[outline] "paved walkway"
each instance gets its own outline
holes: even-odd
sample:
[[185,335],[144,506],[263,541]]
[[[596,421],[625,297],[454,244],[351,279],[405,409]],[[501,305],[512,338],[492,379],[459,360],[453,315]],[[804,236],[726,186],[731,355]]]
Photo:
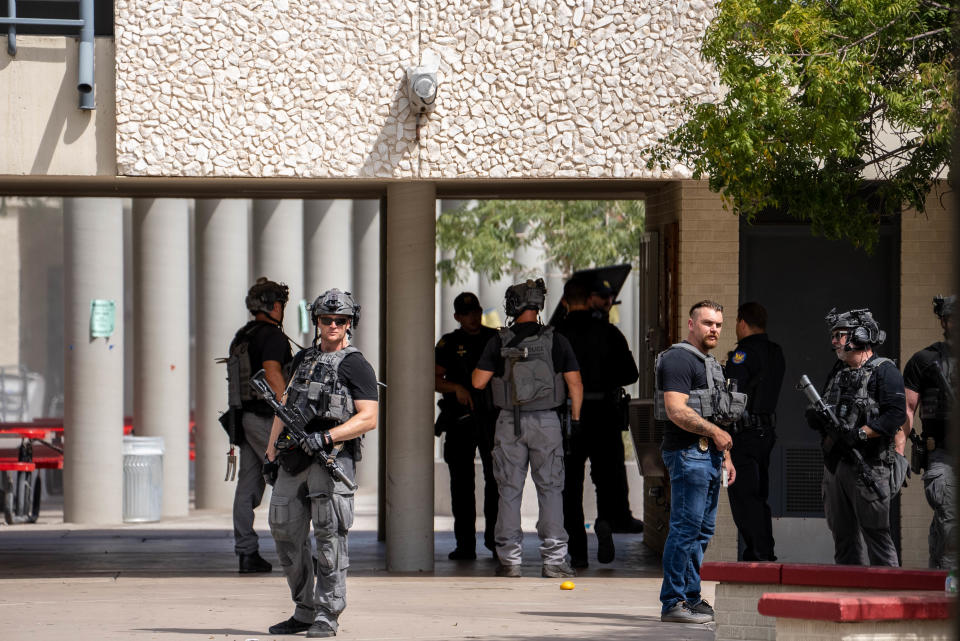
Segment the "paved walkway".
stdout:
[[[292,611],[286,584],[278,568],[270,575],[238,576],[229,514],[195,509],[189,517],[152,524],[128,524],[107,529],[64,524],[57,505],[51,502],[37,524],[0,527],[0,637],[6,641],[166,640],[183,639],[276,639],[265,631],[268,626],[289,616]],[[474,562],[451,562],[445,556],[454,545],[451,518],[436,517],[436,565],[434,573],[412,576],[386,573],[384,545],[376,541],[374,504],[370,498],[360,497],[355,525],[350,535],[351,567],[348,582],[348,608],[342,616],[339,638],[360,640],[447,639],[582,639],[620,641],[630,639],[670,639],[713,640],[713,627],[659,623],[660,560],[643,546],[639,536],[617,535],[617,559],[610,565],[593,564],[577,578],[574,591],[559,590],[560,580],[540,579],[537,540],[531,524],[525,524],[524,579],[494,578],[494,561],[485,556]],[[262,555],[277,564],[263,508],[258,511]],[[711,601],[714,584],[705,583],[705,597]],[[595,538],[591,536],[591,558],[595,558]]]

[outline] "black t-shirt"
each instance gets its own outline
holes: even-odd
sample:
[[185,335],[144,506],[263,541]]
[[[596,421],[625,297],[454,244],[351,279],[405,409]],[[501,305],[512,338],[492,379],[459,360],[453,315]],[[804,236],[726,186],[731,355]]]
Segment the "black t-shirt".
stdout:
[[[483,390],[474,390],[471,379],[472,374],[488,342],[497,335],[496,330],[482,325],[476,334],[471,334],[460,328],[441,337],[435,348],[435,364],[445,369],[445,380],[461,385],[470,391],[473,398],[474,410],[488,413],[493,410],[492,395],[489,386]],[[443,393],[445,407],[455,408],[458,404],[455,393]],[[468,412],[466,406],[460,406],[458,415]]]
[[785,362],[781,346],[769,340],[766,332],[749,336],[738,342],[735,350],[729,352],[725,370],[726,376],[737,382],[737,391],[748,394],[747,410],[751,414],[771,414],[775,413],[785,371]]
[[[554,332],[551,353],[555,372],[561,373],[575,371],[579,371],[579,365],[569,341],[561,334]],[[504,360],[500,353],[501,346],[499,335],[494,335],[488,342],[475,368],[485,371],[492,371],[496,377],[504,376]],[[517,337],[525,337],[534,335],[542,326],[536,322],[515,323],[511,328]]]
[[[939,389],[943,387],[943,375],[940,369],[940,363],[943,358],[948,358],[950,354],[948,345],[941,341],[929,346],[913,355],[904,368],[903,375],[905,388],[914,391],[922,396],[924,391],[932,389]],[[923,432],[933,436],[941,442],[946,438],[946,421],[928,419],[923,421]]]
[[[245,334],[249,335],[248,350],[252,375],[262,369],[264,361],[274,361],[279,362],[282,368],[292,361],[293,357],[289,341],[280,328],[274,323],[263,321],[251,320],[238,332],[238,336]],[[250,400],[243,404],[243,410],[261,415],[272,416],[273,412],[264,400]]]
[[[667,351],[661,358],[656,375],[659,382],[659,390],[666,392],[678,392],[689,395],[691,391],[708,388],[705,365],[699,358],[685,349],[675,348]],[[700,436],[683,429],[671,421],[665,421],[664,434],[662,446],[664,450],[673,450],[684,449],[693,445],[699,441]],[[712,448],[712,439],[708,439]]]
[[589,310],[576,310],[568,314],[557,326],[556,331],[568,339],[576,357],[580,370],[585,393],[609,393],[621,387],[634,383],[638,378],[638,370],[625,338],[616,327],[605,320],[598,318]]
[[[346,355],[338,368],[338,377],[348,389],[353,400],[367,400],[378,401],[378,387],[375,373],[372,367],[359,351]],[[296,355],[293,362],[292,371],[296,372],[303,360],[307,350],[303,350]]]

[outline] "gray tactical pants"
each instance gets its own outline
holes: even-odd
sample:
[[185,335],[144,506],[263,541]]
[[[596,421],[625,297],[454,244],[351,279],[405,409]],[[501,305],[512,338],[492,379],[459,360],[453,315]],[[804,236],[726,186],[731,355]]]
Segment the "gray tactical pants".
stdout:
[[[354,519],[354,494],[343,483],[334,480],[321,464],[315,462],[296,475],[291,475],[281,468],[272,494],[269,516],[270,527],[275,540],[278,557],[286,577],[295,604],[294,619],[306,623],[317,621],[328,623],[334,631],[338,629],[337,619],[346,606],[346,572],[349,565],[347,535]],[[312,520],[318,557],[316,582],[314,576],[309,531]],[[340,456],[338,461],[348,477],[355,478],[355,464],[350,456]]]
[[494,474],[499,487],[499,507],[495,533],[498,557],[502,565],[516,565],[521,563],[522,551],[521,502],[528,466],[537,491],[539,507],[537,530],[541,542],[540,553],[544,564],[561,564],[566,558],[568,537],[563,525],[563,501],[564,471],[562,437],[558,415],[552,410],[525,412],[521,413],[521,433],[518,438],[514,432],[513,411],[502,410],[496,423],[494,445],[492,454]]
[[890,532],[890,467],[883,464],[867,466],[881,491],[880,496],[866,487],[858,477],[855,466],[841,460],[834,475],[825,467],[822,487],[826,520],[835,542],[835,563],[843,565],[870,565],[895,567],[899,565],[896,551]]
[[929,530],[928,542],[929,548],[929,567],[951,570],[956,568],[955,524],[956,515],[955,504],[955,493],[956,477],[954,473],[952,455],[940,447],[929,453],[927,467],[922,476],[926,498],[934,513]]
[[273,420],[273,416],[261,417],[252,413],[244,413],[242,417],[244,440],[239,446],[239,468],[233,506],[233,519],[236,554],[251,554],[258,551],[258,537],[254,528],[254,509],[260,505],[265,489],[265,482],[262,472],[262,465]]

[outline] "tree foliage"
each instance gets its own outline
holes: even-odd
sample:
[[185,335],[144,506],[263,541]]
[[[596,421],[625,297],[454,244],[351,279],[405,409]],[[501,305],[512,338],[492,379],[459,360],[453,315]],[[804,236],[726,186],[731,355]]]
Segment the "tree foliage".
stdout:
[[644,204],[640,201],[552,201],[530,200],[487,200],[473,202],[442,214],[437,221],[437,243],[441,250],[451,252],[451,257],[438,261],[438,273],[443,280],[451,284],[457,282],[459,271],[472,270],[495,281],[506,274],[524,274],[524,267],[515,258],[516,250],[527,246],[543,247],[545,258],[561,269],[566,277],[577,269],[620,262],[636,262],[644,226]]
[[908,205],[922,212],[933,181],[943,175],[949,158],[957,83],[953,68],[953,8],[949,3],[930,0],[719,0],[716,16],[703,38],[703,58],[714,65],[727,93],[716,102],[687,105],[684,123],[657,146],[650,163],[666,168],[680,162],[692,168],[695,177],[708,176],[711,189],[722,193],[727,204],[750,220],[767,209],[785,210],[798,219],[811,221],[813,232],[831,238],[847,238],[868,249],[876,239],[880,220]]

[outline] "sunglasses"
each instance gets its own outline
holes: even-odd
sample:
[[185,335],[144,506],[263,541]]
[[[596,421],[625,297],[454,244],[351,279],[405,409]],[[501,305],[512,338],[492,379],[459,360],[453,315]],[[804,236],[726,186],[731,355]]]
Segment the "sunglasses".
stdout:
[[839,340],[843,337],[849,335],[850,331],[835,331],[831,333],[831,340]]
[[321,316],[319,319],[320,323],[325,326],[334,325],[343,327],[349,322],[350,318],[347,317]]

